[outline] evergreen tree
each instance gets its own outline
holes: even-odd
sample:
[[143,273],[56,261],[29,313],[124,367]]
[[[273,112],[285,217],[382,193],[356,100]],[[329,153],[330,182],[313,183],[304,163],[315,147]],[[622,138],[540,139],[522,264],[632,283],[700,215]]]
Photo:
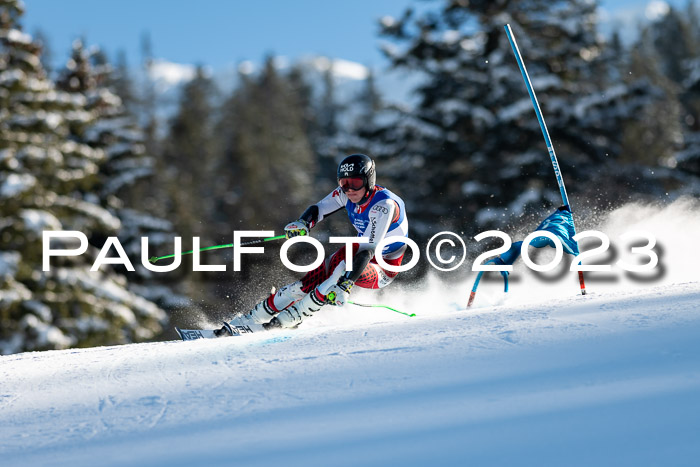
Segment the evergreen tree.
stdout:
[[[13,0],[1,0],[0,8],[0,126],[0,208],[2,248],[0,256],[0,352],[7,353],[28,350],[123,343],[151,338],[161,330],[166,318],[164,312],[154,304],[128,291],[124,277],[103,266],[99,272],[88,271],[102,244],[94,240],[116,234],[121,226],[120,220],[101,205],[91,191],[99,182],[100,165],[105,159],[105,152],[71,138],[95,123],[96,115],[88,109],[86,98],[76,94],[57,91],[47,78],[39,59],[39,47],[18,27],[23,3]],[[87,253],[80,256],[52,259],[50,271],[42,271],[42,230],[77,230],[85,233],[90,243]],[[76,246],[66,242],[54,242],[54,248],[59,243],[70,249]]]
[[[146,149],[149,154],[162,154],[163,148],[160,146],[158,120],[156,114],[158,102],[153,79],[153,65],[154,61],[153,57],[151,40],[149,33],[144,33],[141,38],[141,68],[143,80],[139,83],[140,87],[140,91],[137,96],[137,100],[142,127],[144,128]],[[158,166],[159,173],[166,167]],[[161,163],[160,157],[157,163]],[[168,199],[162,199],[162,203]]]
[[[335,186],[335,179],[329,175],[335,173],[337,165],[336,159],[339,145],[324,131],[322,122],[324,102],[329,103],[329,94],[334,94],[334,90],[328,92],[328,75],[324,77],[323,90],[320,99],[316,94],[308,76],[308,69],[297,63],[286,77],[281,77],[289,85],[290,101],[291,105],[297,104],[297,111],[302,118],[303,130],[311,150],[314,169],[312,174],[313,180],[311,184],[310,197],[306,202],[308,204],[327,195]],[[330,231],[340,231],[345,225],[341,217],[331,217],[324,228]],[[347,130],[339,132],[347,138]]]
[[654,48],[658,54],[656,61],[660,67],[662,74],[674,82],[681,82],[685,76],[684,61],[697,55],[697,49],[700,45],[696,43],[692,33],[692,27],[682,13],[670,6],[669,11],[653,24],[648,30]]
[[134,190],[136,182],[153,174],[152,158],[146,156],[143,140],[143,135],[134,117],[128,114],[121,98],[111,90],[115,87],[114,70],[103,53],[98,49],[86,50],[81,40],[76,40],[73,45],[72,55],[66,67],[62,72],[57,83],[58,88],[67,92],[79,94],[86,99],[86,108],[97,117],[93,125],[89,126],[83,133],[70,135],[76,140],[81,139],[92,147],[105,150],[106,160],[101,166],[102,179],[98,193],[103,205],[112,208],[117,208],[126,200],[130,206],[142,205],[143,197]]
[[[144,209],[156,210],[155,201],[151,197],[147,188],[152,184],[154,160],[145,152],[144,135],[137,122],[136,117],[130,114],[120,98],[113,90],[120,81],[114,78],[115,71],[99,48],[86,49],[81,40],[74,41],[71,57],[57,84],[59,89],[78,94],[86,100],[86,107],[96,119],[83,132],[69,135],[74,141],[78,141],[104,153],[105,159],[100,165],[99,180],[92,189],[92,194],[98,198],[100,205],[120,220],[121,226],[118,236],[137,271],[134,275],[121,270],[130,281],[130,285],[136,282],[152,287],[157,276],[141,265],[141,237],[149,237],[149,248],[159,250],[172,249],[172,225],[167,221],[148,214]],[[156,294],[144,287],[138,287],[139,292],[159,299],[161,304],[168,304],[164,294],[173,295],[168,289],[159,288]]]
[[341,149],[339,145],[347,134],[340,121],[345,108],[338,100],[337,94],[333,60],[324,57],[320,63],[324,65],[322,79],[322,93],[316,106],[317,132],[313,138],[313,144],[318,155],[320,174],[332,173],[335,169]]
[[322,135],[326,137],[333,137],[338,131],[338,119],[340,108],[336,98],[335,85],[333,70],[333,61],[328,59],[328,66],[323,73],[323,95],[320,103],[318,120]]
[[629,63],[625,65],[629,76],[643,77],[655,86],[660,98],[650,102],[640,110],[635,120],[627,122],[620,130],[623,136],[622,147],[622,160],[628,162],[641,162],[653,166],[672,157],[676,146],[680,143],[679,138],[681,133],[680,116],[682,110],[679,100],[680,86],[664,74],[661,58],[656,49],[651,30],[642,31],[640,40],[631,49]]
[[315,98],[314,89],[307,74],[307,69],[303,66],[299,64],[295,64],[291,68],[285,79],[288,84],[290,93],[295,96],[295,100],[298,104],[298,111],[302,119],[303,127],[305,133],[314,153],[318,155],[321,149],[320,139],[321,137],[321,124],[319,120],[319,115],[318,106]]
[[172,213],[176,224],[177,232],[185,237],[200,236],[203,243],[212,241],[209,222],[214,216],[212,211],[211,200],[215,199],[213,189],[214,180],[220,175],[216,171],[215,145],[213,139],[214,109],[213,102],[216,98],[217,91],[213,82],[202,67],[198,67],[195,78],[186,84],[182,91],[178,112],[170,122],[169,134],[164,144],[162,163],[164,164],[162,171],[166,185],[165,189],[172,204],[166,211]]
[[[596,27],[595,2],[580,0],[515,0],[507,2],[464,2],[455,0],[441,2],[441,7],[416,16],[410,10],[400,19],[382,19],[383,34],[405,47],[384,49],[395,66],[423,74],[425,81],[417,90],[420,100],[416,109],[409,112],[393,111],[394,120],[376,131],[376,151],[402,186],[412,216],[414,232],[428,233],[439,227],[466,227],[471,230],[502,226],[504,222],[545,206],[561,202],[538,123],[503,28],[510,23],[522,52],[555,145],[565,180],[575,179],[577,183],[566,183],[571,194],[616,173],[608,167],[620,154],[620,126],[653,96],[653,89],[642,82],[620,85],[610,82],[610,60]],[[615,198],[618,193],[607,193],[608,198]]]
[[119,96],[127,112],[134,116],[138,115],[138,107],[139,103],[135,92],[134,87],[130,74],[126,54],[123,50],[118,52],[117,57],[115,71],[109,75],[109,86],[114,89],[115,94]]
[[260,75],[241,80],[241,84],[224,105],[218,129],[219,139],[224,142],[223,156],[216,172],[226,181],[228,206],[224,210],[237,229],[246,228],[250,229],[265,228],[278,229],[281,221],[296,217],[310,201],[314,182],[314,157],[306,131],[308,120],[295,88],[290,83],[274,66],[272,59],[268,59]]
[[[695,176],[700,176],[700,11],[697,4],[692,0],[687,3],[685,15],[686,46],[689,54],[683,61],[683,74],[681,84],[681,92],[680,99],[683,110],[681,117],[681,122],[683,130],[683,141],[680,146],[679,150],[670,162],[670,166],[676,166],[680,169]],[[694,195],[700,195],[697,188]]]
[[50,76],[53,69],[53,52],[48,38],[45,33],[41,29],[37,29],[33,34],[34,41],[40,46],[41,50],[40,61],[41,59],[42,66],[47,74]]
[[[652,106],[647,107],[642,115],[649,122],[641,130],[634,126],[637,131],[629,136],[630,143],[642,146],[649,153],[655,154],[663,164],[695,176],[700,175],[700,84],[700,47],[697,40],[700,33],[700,27],[697,23],[698,13],[694,2],[688,2],[685,13],[670,7],[669,12],[645,28],[633,49],[632,71],[653,82],[663,93],[663,99]],[[683,185],[682,181],[667,181],[668,186],[675,189]],[[693,194],[699,194],[696,188]]]
[[367,127],[375,125],[375,118],[384,106],[379,90],[377,88],[375,76],[374,72],[371,69],[365,81],[362,92],[358,95],[357,100],[361,106],[360,116],[354,126],[357,128]]

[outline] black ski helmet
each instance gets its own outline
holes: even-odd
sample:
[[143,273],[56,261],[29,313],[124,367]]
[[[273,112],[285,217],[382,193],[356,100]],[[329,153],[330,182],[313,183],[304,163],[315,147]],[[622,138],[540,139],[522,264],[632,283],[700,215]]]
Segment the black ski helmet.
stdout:
[[366,193],[365,198],[369,197],[375,186],[376,180],[375,162],[369,157],[367,155],[358,153],[350,155],[344,158],[340,163],[337,170],[337,176],[338,182],[341,178],[354,177],[362,177],[365,182]]

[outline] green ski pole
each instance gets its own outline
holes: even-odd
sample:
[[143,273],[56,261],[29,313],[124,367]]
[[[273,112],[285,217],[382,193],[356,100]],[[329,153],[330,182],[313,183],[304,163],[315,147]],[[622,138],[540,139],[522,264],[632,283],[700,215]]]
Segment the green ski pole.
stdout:
[[[252,245],[275,240],[286,238],[286,235],[280,235],[278,236],[244,242],[239,245],[244,246]],[[219,249],[228,248],[235,246],[232,244],[226,244],[224,245],[220,245],[207,247],[199,249],[199,251],[203,251]],[[177,256],[174,254],[157,257],[151,257],[149,260],[150,263],[154,263],[160,260]],[[194,250],[181,253],[181,255],[186,255],[194,253]]]
[[363,304],[350,301],[346,302],[357,306],[368,307],[379,307],[388,309],[397,313],[405,315],[411,317],[415,317],[416,315],[415,313],[411,313],[411,314],[400,311],[385,305],[375,304]]

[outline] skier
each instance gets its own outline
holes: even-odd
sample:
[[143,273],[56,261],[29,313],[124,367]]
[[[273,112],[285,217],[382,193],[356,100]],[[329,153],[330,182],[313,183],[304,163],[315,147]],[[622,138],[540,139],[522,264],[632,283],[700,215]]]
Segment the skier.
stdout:
[[[352,154],[341,160],[337,170],[338,186],[322,200],[306,209],[299,219],[286,225],[284,229],[287,238],[303,235],[309,235],[310,229],[327,216],[344,208],[359,237],[368,238],[368,243],[353,243],[352,269],[346,271],[345,244],[330,256],[317,268],[308,272],[302,279],[283,287],[260,302],[248,312],[235,318],[229,323],[233,326],[261,324],[268,329],[278,327],[295,327],[326,304],[342,306],[346,303],[353,286],[373,289],[382,288],[390,284],[398,273],[383,269],[374,258],[375,247],[384,237],[408,237],[408,225],[404,203],[399,197],[384,187],[375,184],[376,178],[375,162],[365,154]],[[382,250],[382,256],[387,265],[400,265],[407,247],[399,241],[388,244]],[[229,335],[225,325],[216,335]]]

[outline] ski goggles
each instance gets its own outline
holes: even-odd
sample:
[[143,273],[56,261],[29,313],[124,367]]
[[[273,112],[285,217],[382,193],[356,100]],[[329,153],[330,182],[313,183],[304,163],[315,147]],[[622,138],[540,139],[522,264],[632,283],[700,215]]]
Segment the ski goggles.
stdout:
[[339,185],[344,193],[349,190],[358,191],[364,187],[365,182],[363,177],[345,177],[347,178],[342,178],[338,180]]

